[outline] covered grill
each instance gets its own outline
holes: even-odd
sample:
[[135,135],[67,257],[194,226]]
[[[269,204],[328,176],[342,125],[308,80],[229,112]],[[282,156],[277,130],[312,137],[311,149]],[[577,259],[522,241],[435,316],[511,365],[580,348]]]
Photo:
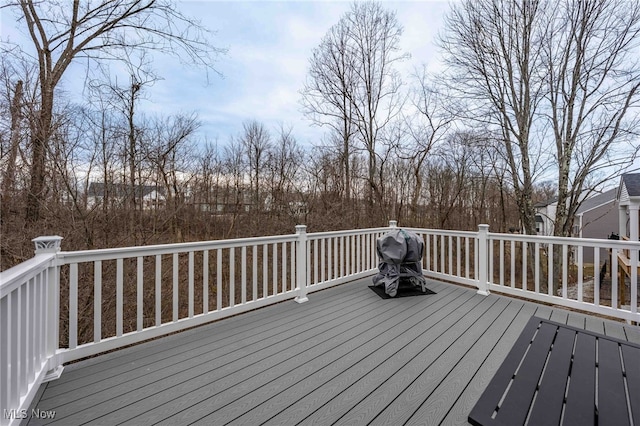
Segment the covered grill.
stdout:
[[395,229],[376,239],[377,251],[379,259],[378,274],[373,277],[373,284],[377,286],[384,286],[385,293],[394,298],[397,294],[399,286],[401,280],[406,280],[416,287],[420,287],[423,292],[427,292],[426,285],[426,281],[422,274],[421,261],[424,249],[424,243],[421,237],[410,231],[399,229]]

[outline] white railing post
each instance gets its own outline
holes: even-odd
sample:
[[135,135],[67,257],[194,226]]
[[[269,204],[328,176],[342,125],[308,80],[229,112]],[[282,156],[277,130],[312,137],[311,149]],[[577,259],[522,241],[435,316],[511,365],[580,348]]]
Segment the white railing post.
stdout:
[[[45,320],[46,327],[45,352],[50,361],[49,369],[43,379],[43,382],[54,380],[59,378],[62,373],[64,367],[58,364],[55,354],[58,348],[59,338],[59,299],[60,295],[59,288],[59,270],[58,265],[54,265],[49,268],[47,275],[46,305]],[[42,236],[32,239],[35,246],[35,252],[36,256],[43,254],[47,255],[56,254],[60,251],[63,237],[57,236]]]
[[477,293],[486,296],[490,294],[489,290],[488,281],[488,235],[489,225],[485,224],[480,224],[478,227],[477,249],[478,253],[478,289]]
[[307,294],[307,249],[308,251],[307,242],[306,225],[296,225],[295,229],[297,237],[296,244],[296,273],[297,295],[295,299],[296,303],[303,303],[308,301]]
[[390,220],[389,223],[389,228],[397,228],[397,220]]

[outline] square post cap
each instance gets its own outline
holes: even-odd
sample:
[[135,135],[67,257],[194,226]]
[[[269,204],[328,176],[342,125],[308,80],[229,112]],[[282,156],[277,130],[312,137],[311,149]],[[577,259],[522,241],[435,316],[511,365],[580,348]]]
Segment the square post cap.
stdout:
[[32,239],[35,245],[35,254],[48,253],[55,253],[60,251],[61,246],[61,242],[64,237],[58,236],[41,236],[36,238]]

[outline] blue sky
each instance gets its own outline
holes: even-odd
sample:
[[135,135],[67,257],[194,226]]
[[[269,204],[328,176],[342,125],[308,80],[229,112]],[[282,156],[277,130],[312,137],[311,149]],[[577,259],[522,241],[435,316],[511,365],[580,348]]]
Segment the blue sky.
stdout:
[[[208,85],[204,70],[186,68],[173,58],[156,55],[153,66],[162,79],[147,90],[144,112],[167,115],[195,111],[202,122],[201,136],[212,140],[216,138],[222,143],[240,132],[244,121],[254,119],[263,122],[274,134],[279,125],[291,126],[299,142],[306,145],[319,142],[323,131],[314,126],[300,113],[299,94],[307,73],[308,59],[327,31],[350,7],[350,1],[244,1],[185,0],[177,2],[177,6],[185,15],[197,17],[206,26],[217,33],[214,41],[217,47],[228,48],[228,53],[220,57],[215,66],[224,76],[212,76]],[[443,17],[449,7],[449,1],[381,1],[384,7],[396,11],[398,20],[405,30],[401,40],[402,52],[411,54],[411,59],[402,63],[400,71],[406,75],[425,63],[432,69],[438,69],[438,54],[434,42],[436,34],[442,27]],[[78,64],[65,76],[64,89],[73,97],[81,95],[83,87],[83,64]],[[12,14],[1,10],[0,36],[18,41],[20,37]]]

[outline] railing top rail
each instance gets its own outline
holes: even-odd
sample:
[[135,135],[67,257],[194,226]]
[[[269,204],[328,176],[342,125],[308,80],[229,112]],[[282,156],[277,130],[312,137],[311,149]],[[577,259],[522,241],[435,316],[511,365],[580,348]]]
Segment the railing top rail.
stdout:
[[533,242],[557,244],[565,244],[575,246],[591,246],[608,248],[635,249],[640,249],[640,242],[636,241],[601,239],[570,237],[531,235],[515,234],[493,233],[490,232],[487,237],[491,240],[509,240],[527,242]]
[[440,235],[463,236],[468,237],[477,235],[477,231],[457,231],[438,229],[419,228],[407,227],[398,227],[400,228],[415,232],[419,232]]
[[44,254],[40,254],[7,270],[0,273],[0,298],[4,297],[11,292],[17,287],[38,273],[49,267],[51,262],[55,259],[56,255],[55,253],[48,253]]
[[[282,235],[216,240],[182,243],[164,244],[143,246],[121,247],[104,249],[69,251],[61,251],[57,253],[58,264],[78,263],[92,261],[158,255],[217,249],[222,249],[253,245],[257,245],[296,241],[297,234]],[[362,234],[366,233],[387,232],[390,227],[375,228],[308,233],[307,238],[312,240],[321,238]]]
[[371,228],[359,229],[347,230],[329,231],[321,232],[307,233],[307,239],[315,239],[331,237],[353,235],[368,233],[387,232],[392,228],[386,227],[380,227],[378,228]]
[[287,242],[291,242],[296,240],[296,234],[274,236],[242,238],[236,239],[217,240],[183,243],[179,243],[155,245],[127,247],[103,249],[78,251],[64,251],[57,253],[61,264],[86,262],[87,261],[104,260],[168,254],[207,250],[232,248],[253,245]]

